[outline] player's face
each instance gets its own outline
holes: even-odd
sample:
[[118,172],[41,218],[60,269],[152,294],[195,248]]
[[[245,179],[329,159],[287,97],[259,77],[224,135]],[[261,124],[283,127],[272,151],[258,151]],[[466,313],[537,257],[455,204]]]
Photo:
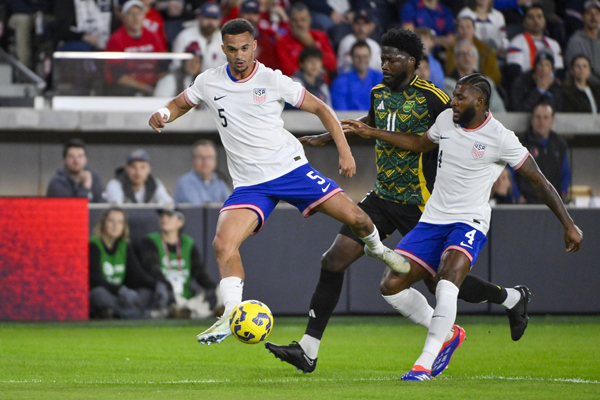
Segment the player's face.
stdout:
[[475,104],[478,98],[475,94],[475,89],[470,85],[457,84],[453,93],[453,99],[451,103],[453,114],[453,122],[465,126],[472,121],[476,114]]
[[73,174],[78,173],[85,168],[87,162],[87,158],[85,152],[83,148],[72,147],[68,149],[64,159],[64,164],[68,172]]
[[407,77],[412,76],[414,71],[415,59],[407,53],[392,47],[386,46],[382,48],[381,62],[383,77],[383,83],[392,89],[398,88],[402,86]]
[[244,76],[250,72],[249,68],[253,67],[254,52],[255,52],[257,44],[256,42],[249,32],[245,32],[237,35],[224,35],[222,48],[226,56],[230,68],[238,74]]
[[104,234],[110,238],[114,240],[118,239],[123,235],[125,224],[125,219],[123,213],[115,210],[110,212],[107,217],[105,221],[104,230]]
[[146,181],[151,171],[150,164],[145,161],[134,161],[129,163],[125,168],[126,173],[132,185],[135,187],[143,185]]

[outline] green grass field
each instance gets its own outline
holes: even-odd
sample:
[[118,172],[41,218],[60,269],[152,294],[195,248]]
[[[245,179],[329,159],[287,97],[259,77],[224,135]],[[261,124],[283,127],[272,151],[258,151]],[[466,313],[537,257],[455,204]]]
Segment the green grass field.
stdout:
[[[260,345],[245,345],[230,337],[220,345],[202,346],[195,341],[196,335],[214,321],[168,321],[53,323],[0,323],[0,399],[312,399],[431,399],[457,397],[464,399],[600,399],[600,317],[555,317],[533,316],[526,334],[519,342],[511,342],[507,320],[504,316],[488,317],[459,316],[457,322],[467,331],[467,339],[454,356],[449,369],[432,382],[401,382],[399,377],[410,368],[422,350],[426,331],[399,317],[333,317],[323,340],[316,371],[305,376],[287,364],[279,362]],[[306,318],[276,317],[273,331],[268,340],[281,344],[302,338]]]

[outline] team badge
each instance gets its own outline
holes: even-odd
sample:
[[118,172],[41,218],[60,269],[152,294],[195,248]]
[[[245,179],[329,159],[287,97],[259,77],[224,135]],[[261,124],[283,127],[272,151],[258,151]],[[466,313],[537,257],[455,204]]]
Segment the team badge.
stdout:
[[254,100],[257,104],[261,104],[265,101],[266,97],[266,89],[264,88],[255,88],[254,91],[254,97],[253,95]]
[[486,145],[476,142],[475,143],[471,153],[474,158],[477,159],[481,158],[484,154],[486,147]]
[[413,107],[415,103],[415,101],[406,101],[403,105],[402,109],[405,113],[409,113]]

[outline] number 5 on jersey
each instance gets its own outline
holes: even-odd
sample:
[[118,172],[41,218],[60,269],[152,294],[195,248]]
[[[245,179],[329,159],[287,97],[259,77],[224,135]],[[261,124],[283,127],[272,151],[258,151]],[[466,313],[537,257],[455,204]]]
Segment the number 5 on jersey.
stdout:
[[217,110],[220,117],[223,121],[222,120],[222,125],[223,127],[227,127],[227,120],[225,115],[224,114],[224,110],[225,109],[221,108]]

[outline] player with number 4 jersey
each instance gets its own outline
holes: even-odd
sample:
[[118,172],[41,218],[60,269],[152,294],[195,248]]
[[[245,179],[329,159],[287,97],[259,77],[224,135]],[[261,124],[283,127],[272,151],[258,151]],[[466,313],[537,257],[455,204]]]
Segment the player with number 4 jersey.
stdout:
[[[436,288],[436,306],[432,313],[427,308],[419,309],[407,299],[398,301],[397,306],[405,311],[412,310],[411,319],[430,314],[430,326],[423,351],[411,370],[402,376],[402,380],[420,381],[430,380],[446,368],[454,351],[464,340],[464,331],[455,324],[459,287],[469,271],[486,239],[491,213],[488,201],[491,188],[507,163],[528,180],[544,202],[563,224],[567,252],[578,251],[583,234],[574,223],[556,191],[543,175],[535,162],[513,132],[494,119],[488,107],[491,90],[489,82],[480,74],[474,73],[458,79],[450,109],[442,112],[425,135],[419,136],[404,132],[391,132],[372,128],[359,121],[348,120],[342,121],[344,131],[389,142],[401,148],[418,152],[427,152],[439,146],[436,178],[433,191],[418,225],[406,235],[395,249],[409,259],[412,271],[398,278],[404,289],[399,295],[410,290],[413,284],[430,276],[435,276],[439,281]],[[452,328],[454,332],[450,340],[445,340]]]
[[253,26],[243,18],[228,21],[222,28],[223,48],[228,64],[201,73],[189,88],[150,117],[149,124],[156,132],[203,101],[206,104],[216,124],[228,158],[228,167],[234,183],[234,190],[221,209],[217,223],[217,230],[213,245],[221,277],[220,287],[225,307],[224,315],[210,328],[197,336],[198,341],[203,344],[219,343],[231,335],[228,320],[231,313],[242,300],[243,282],[245,277],[239,251],[240,245],[251,235],[257,233],[280,199],[296,206],[306,217],[315,212],[322,212],[350,226],[354,234],[363,240],[367,252],[373,257],[383,261],[395,272],[404,273],[411,269],[405,257],[383,246],[378,232],[368,215],[349,199],[333,181],[323,176],[308,164],[301,143],[284,128],[281,116],[285,102],[316,115],[333,136],[340,155],[339,160],[340,175],[351,177],[355,172],[355,162],[339,122],[331,109],[289,78],[264,66],[253,57],[256,46]]

